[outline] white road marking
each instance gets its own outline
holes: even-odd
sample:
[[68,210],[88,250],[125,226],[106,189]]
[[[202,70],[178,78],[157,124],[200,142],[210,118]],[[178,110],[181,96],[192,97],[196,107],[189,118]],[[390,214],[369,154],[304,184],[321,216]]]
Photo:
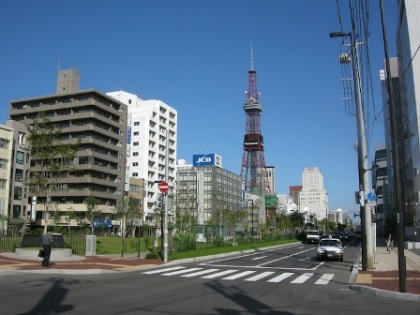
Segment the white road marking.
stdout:
[[295,274],[293,273],[285,272],[280,275],[273,278],[267,281],[268,282],[272,282],[276,283],[280,282],[285,279]]
[[203,270],[195,272],[189,274],[183,275],[181,276],[184,277],[189,278],[202,275],[214,272],[219,270],[221,269],[206,269],[208,270]]
[[241,272],[237,274],[235,274],[221,279],[224,280],[233,280],[241,278],[254,273],[257,271],[243,271],[245,272]]
[[183,269],[186,267],[178,266],[176,267],[167,268],[155,270],[144,272],[142,273],[145,274],[150,274],[148,275],[152,274],[163,273],[167,271],[177,270],[179,269]]
[[200,270],[203,268],[188,268],[190,269],[185,269],[171,272],[162,274],[164,276],[169,276],[182,274],[198,270]]
[[257,281],[266,277],[268,277],[268,276],[273,274],[275,272],[271,272],[267,271],[268,272],[263,272],[252,277],[245,279],[245,281]]
[[201,277],[204,279],[212,279],[229,274],[239,271],[237,270],[227,270],[223,271],[213,274]]
[[315,282],[315,284],[328,284],[328,283],[334,276],[334,274],[323,274],[320,279]]
[[263,259],[269,256],[260,256],[262,257],[257,257],[252,259],[253,261]]
[[[244,281],[255,282],[267,278],[276,273],[275,271],[269,271],[259,272],[255,270],[240,271],[236,269],[221,270],[214,268],[210,269],[196,268],[188,268],[181,266],[173,267],[147,271],[142,273],[147,275],[157,274],[164,276],[178,276],[188,278],[199,277],[200,275],[202,279],[213,279],[219,277],[225,277],[220,280],[235,280],[241,278],[245,278]],[[285,272],[267,280],[267,282],[274,283],[278,283],[286,279],[298,275],[295,273],[289,272]],[[314,276],[314,273],[305,273],[300,275],[289,283],[296,284],[301,284],[305,282],[309,279]],[[320,285],[326,285],[332,280],[335,274],[322,274],[315,284]],[[249,275],[253,276],[246,278]]]
[[308,279],[314,275],[313,273],[305,273],[303,274],[294,280],[290,282],[292,283],[303,283],[308,280]]

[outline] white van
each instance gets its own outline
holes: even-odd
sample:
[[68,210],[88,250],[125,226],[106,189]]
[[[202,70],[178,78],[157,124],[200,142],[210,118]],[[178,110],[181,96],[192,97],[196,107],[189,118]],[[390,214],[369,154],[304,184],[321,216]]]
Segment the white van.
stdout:
[[319,243],[320,239],[320,234],[319,230],[307,230],[306,233],[306,242],[309,243]]

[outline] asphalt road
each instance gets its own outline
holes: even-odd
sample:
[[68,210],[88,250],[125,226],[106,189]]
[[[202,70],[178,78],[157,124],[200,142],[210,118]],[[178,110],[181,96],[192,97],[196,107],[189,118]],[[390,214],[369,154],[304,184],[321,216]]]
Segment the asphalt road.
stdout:
[[200,263],[190,263],[178,265],[167,265],[148,270],[114,274],[90,275],[58,275],[26,274],[0,277],[0,302],[2,314],[183,314],[265,314],[283,315],[288,314],[353,314],[420,314],[420,303],[373,296],[350,290],[347,285],[353,263],[356,257],[357,247],[350,245],[345,248],[344,262],[317,262],[315,258],[315,245],[302,245],[280,250],[264,251],[251,255],[244,255]]

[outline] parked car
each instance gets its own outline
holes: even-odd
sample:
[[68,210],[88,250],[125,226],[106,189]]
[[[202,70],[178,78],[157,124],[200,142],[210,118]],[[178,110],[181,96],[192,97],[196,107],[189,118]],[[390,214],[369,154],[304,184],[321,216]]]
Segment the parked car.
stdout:
[[317,260],[331,259],[335,259],[341,261],[343,261],[343,247],[340,239],[338,238],[325,238],[320,240],[317,251]]

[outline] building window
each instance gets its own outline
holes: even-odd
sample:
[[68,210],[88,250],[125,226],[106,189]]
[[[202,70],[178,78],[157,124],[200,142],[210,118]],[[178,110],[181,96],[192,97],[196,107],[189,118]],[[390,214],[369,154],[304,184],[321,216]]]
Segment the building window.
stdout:
[[138,156],[139,154],[139,152],[133,152],[133,156]]
[[3,159],[0,159],[0,168],[6,169],[7,167],[7,160]]
[[24,152],[18,151],[17,150],[16,159],[16,163],[19,164],[23,164],[24,162]]
[[7,181],[4,179],[0,179],[0,189],[6,189],[7,185]]
[[15,177],[15,181],[18,182],[23,182],[23,170],[17,169],[16,170]]
[[132,177],[138,177],[138,173],[137,172],[133,172],[132,175]]
[[133,165],[134,166],[138,166],[138,162],[133,162],[132,166]]
[[138,136],[139,134],[139,132],[137,131],[133,133],[134,136]]
[[133,146],[139,146],[139,142],[133,142]]
[[140,122],[134,122],[134,126],[140,126]]
[[9,145],[9,140],[8,140],[1,138],[0,139],[0,148],[7,149],[8,149]]
[[15,217],[15,219],[20,217],[21,213],[21,206],[19,205],[13,205],[13,213],[12,215],[14,219]]
[[14,187],[14,200],[22,200],[22,187]]

